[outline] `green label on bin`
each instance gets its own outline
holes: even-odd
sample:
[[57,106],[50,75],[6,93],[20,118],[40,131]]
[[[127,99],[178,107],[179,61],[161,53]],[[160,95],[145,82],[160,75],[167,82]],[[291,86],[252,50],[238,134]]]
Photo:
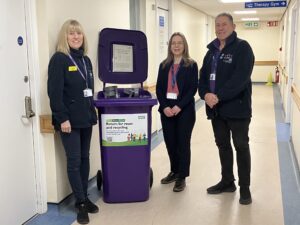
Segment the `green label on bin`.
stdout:
[[101,139],[102,146],[135,146],[148,145],[148,120],[147,113],[143,113],[139,114],[101,114],[101,121],[102,141]]

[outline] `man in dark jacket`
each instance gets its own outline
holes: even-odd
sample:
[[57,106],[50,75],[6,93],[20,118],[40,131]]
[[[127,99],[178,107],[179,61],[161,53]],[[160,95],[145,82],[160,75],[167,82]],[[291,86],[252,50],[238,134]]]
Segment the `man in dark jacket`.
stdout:
[[210,194],[218,194],[224,192],[233,192],[237,189],[234,182],[233,165],[233,152],[231,144],[231,135],[236,152],[240,192],[240,204],[250,204],[252,201],[250,189],[250,178],[251,162],[248,132],[252,114],[251,103],[252,86],[251,81],[251,75],[254,63],[254,57],[253,52],[249,44],[244,40],[239,39],[236,34],[232,16],[226,13],[222,13],[217,16],[215,20],[215,29],[217,38],[208,45],[208,51],[203,61],[203,65],[200,71],[200,76],[198,89],[200,97],[205,100],[207,117],[211,120],[214,133],[216,145],[218,146],[222,172],[221,170],[222,177],[221,181],[217,184],[208,188],[207,191]]

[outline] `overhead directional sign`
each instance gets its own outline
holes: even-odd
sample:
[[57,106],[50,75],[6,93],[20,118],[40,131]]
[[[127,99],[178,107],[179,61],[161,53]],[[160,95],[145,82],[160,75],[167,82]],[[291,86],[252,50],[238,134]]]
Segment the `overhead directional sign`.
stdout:
[[262,8],[279,7],[285,7],[287,6],[287,2],[285,1],[263,1],[261,2],[245,2],[245,8]]

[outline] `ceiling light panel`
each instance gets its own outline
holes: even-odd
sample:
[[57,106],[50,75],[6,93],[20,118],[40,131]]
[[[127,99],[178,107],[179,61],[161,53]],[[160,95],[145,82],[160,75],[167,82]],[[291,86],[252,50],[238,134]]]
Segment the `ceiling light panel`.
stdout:
[[241,18],[242,21],[258,21],[261,19],[257,18]]
[[254,14],[258,13],[254,10],[248,11],[250,10],[246,11],[247,10],[243,11],[234,11],[234,14],[239,14],[237,15],[246,14]]

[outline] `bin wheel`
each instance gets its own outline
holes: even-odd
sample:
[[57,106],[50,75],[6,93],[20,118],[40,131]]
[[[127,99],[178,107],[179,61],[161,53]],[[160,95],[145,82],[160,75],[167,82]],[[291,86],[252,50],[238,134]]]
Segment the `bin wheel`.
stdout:
[[150,190],[153,184],[153,171],[151,167],[150,170]]
[[97,187],[99,191],[100,191],[102,187],[103,177],[102,179],[102,174],[101,170],[98,170],[97,175]]

